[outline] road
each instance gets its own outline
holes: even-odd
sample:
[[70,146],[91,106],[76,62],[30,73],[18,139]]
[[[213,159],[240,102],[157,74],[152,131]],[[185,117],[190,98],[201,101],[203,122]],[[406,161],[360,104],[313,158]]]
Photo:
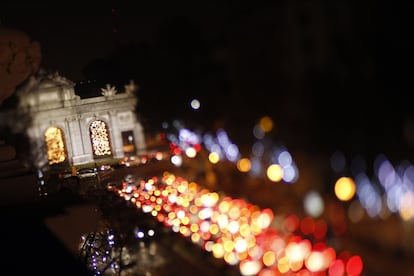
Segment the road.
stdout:
[[[206,169],[204,161],[200,160],[192,160],[184,163],[182,168],[175,167],[169,162],[163,162],[123,169],[109,176],[108,181],[116,181],[126,174],[132,174],[136,177],[146,178],[155,175],[160,175],[164,171],[169,171],[186,178],[194,180],[211,190],[221,191],[235,198],[242,198],[260,206],[272,208],[276,214],[283,215],[296,211],[303,215],[300,210],[302,201],[296,188],[280,184],[275,190],[275,183],[251,177],[241,174],[234,169],[234,164],[228,163]],[[355,223],[348,221],[346,230],[344,234],[336,237],[330,241],[341,250],[347,250],[362,257],[364,264],[364,275],[371,276],[384,275],[407,275],[407,271],[414,271],[414,265],[412,261],[414,257],[412,238],[413,228],[412,224],[403,222],[397,215],[393,215],[384,220],[367,218]],[[216,182],[208,181],[207,172],[214,173]],[[311,172],[301,171],[305,175],[315,174],[319,171],[315,170]]]
[[[104,210],[111,205],[99,203],[95,200],[73,199],[69,194],[51,195],[40,202],[20,206],[16,208],[3,208],[4,224],[10,227],[3,227],[1,233],[5,238],[6,257],[3,264],[3,269],[6,273],[27,274],[31,273],[69,275],[87,275],[88,273],[77,258],[76,251],[81,234],[102,230],[105,225]],[[249,178],[235,171],[231,164],[224,164],[200,171],[201,162],[185,162],[182,167],[174,167],[168,160],[139,166],[127,167],[113,171],[100,173],[101,185],[122,180],[125,175],[130,174],[137,178],[147,178],[168,171],[196,181],[212,190],[220,190],[234,197],[241,197],[263,207],[270,207],[281,214],[294,209],[301,203],[297,193],[288,187],[279,187],[275,190],[273,184],[259,179]],[[407,231],[396,217],[394,215],[385,221],[371,220],[364,220],[358,223],[350,224],[347,232],[341,237],[334,240],[335,244],[361,256],[364,262],[364,276],[388,275],[407,275],[407,271],[414,271],[413,257],[411,249],[412,241],[403,238],[402,231]],[[227,266],[204,251],[175,234],[158,227],[159,236],[155,239],[148,242],[132,245],[143,268],[143,260],[150,260],[156,256],[163,260],[157,267],[147,266],[147,272],[151,271],[152,275],[237,275],[237,269]],[[138,225],[147,220],[124,205],[108,209],[113,211],[114,218],[123,221],[128,225]],[[216,182],[209,180],[206,176],[208,172],[214,173]],[[20,259],[14,256],[20,256],[26,262],[27,266],[20,266]]]

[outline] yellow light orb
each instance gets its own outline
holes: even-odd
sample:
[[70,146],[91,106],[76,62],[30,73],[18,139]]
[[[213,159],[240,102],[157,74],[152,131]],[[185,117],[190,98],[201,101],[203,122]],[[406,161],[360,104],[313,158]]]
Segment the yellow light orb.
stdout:
[[243,172],[247,172],[249,171],[251,167],[251,163],[249,159],[247,158],[244,158],[240,159],[237,163],[237,167],[239,171]]
[[267,175],[270,180],[274,182],[280,182],[283,177],[283,170],[281,166],[277,164],[273,164],[269,166],[267,170]]
[[335,194],[339,200],[344,201],[348,201],[354,197],[355,193],[356,187],[354,182],[352,178],[348,177],[341,177],[336,181],[334,189]]
[[217,155],[219,154],[215,152],[211,152],[208,157],[209,161],[214,164],[218,163],[220,159],[219,155]]
[[285,257],[287,256],[283,257],[278,260],[277,267],[279,271],[279,272],[283,273],[287,273],[288,272],[290,268],[289,265],[289,261],[287,257]]
[[221,243],[217,243],[213,245],[212,250],[213,256],[216,258],[221,258],[223,257],[225,252],[224,251],[223,245]]
[[406,192],[402,197],[400,201],[399,212],[399,213],[401,217],[404,221],[408,221],[412,219],[414,216],[414,194],[411,192]]
[[265,132],[270,132],[273,128],[273,121],[270,117],[266,116],[260,119],[259,125],[261,129]]
[[275,264],[276,262],[276,256],[274,252],[272,251],[268,251],[264,253],[262,258],[263,262],[266,266],[271,266]]

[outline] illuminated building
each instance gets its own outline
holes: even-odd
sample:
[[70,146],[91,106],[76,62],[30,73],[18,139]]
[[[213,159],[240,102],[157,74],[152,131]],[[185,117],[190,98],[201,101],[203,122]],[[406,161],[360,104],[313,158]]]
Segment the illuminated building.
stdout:
[[137,88],[132,81],[129,85],[125,85],[125,92],[117,93],[116,88],[108,84],[105,88],[101,88],[102,96],[82,99],[75,92],[75,84],[56,73],[45,76],[32,77],[17,93],[19,100],[18,110],[1,114],[3,118],[0,124],[7,125],[14,131],[24,131],[30,140],[32,153],[36,166],[40,167],[47,164],[52,165],[61,163],[73,166],[96,162],[101,160],[122,158],[129,155],[140,154],[145,147],[143,128],[135,112],[135,108],[138,100],[135,94]]

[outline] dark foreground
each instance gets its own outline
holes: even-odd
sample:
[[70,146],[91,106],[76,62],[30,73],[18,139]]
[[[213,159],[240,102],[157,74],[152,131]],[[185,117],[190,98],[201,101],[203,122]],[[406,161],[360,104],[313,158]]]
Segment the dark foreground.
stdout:
[[24,206],[23,204],[2,206],[0,213],[2,220],[0,231],[3,249],[1,263],[1,275],[91,275],[73,254],[69,250],[60,239],[53,234],[44,222],[47,217],[58,215],[63,211],[63,207],[74,203],[69,201],[64,195],[60,195],[55,198],[45,201],[33,202]]

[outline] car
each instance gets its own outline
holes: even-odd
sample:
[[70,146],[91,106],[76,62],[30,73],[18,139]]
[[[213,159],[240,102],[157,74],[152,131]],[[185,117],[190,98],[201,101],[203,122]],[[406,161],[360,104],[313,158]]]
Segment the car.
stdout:
[[119,190],[122,189],[122,183],[112,182],[111,182],[107,184],[107,189],[111,191]]
[[114,169],[110,166],[112,165],[106,164],[102,165],[99,167],[100,172],[101,171],[107,171],[112,170]]
[[[125,168],[126,167],[125,163],[120,163],[122,162],[118,163],[114,164],[112,166],[113,169],[118,169]],[[125,161],[121,161],[123,162]]]
[[97,176],[97,172],[96,168],[82,168],[77,171],[77,175],[80,179],[81,178],[96,177]]

